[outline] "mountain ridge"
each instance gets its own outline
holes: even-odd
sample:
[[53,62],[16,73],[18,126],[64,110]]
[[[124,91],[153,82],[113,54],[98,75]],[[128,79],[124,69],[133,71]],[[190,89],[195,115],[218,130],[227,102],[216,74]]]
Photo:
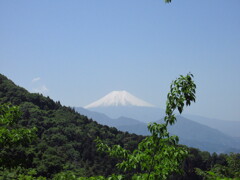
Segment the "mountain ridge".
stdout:
[[240,138],[240,130],[239,132],[240,125],[240,121],[232,121],[222,120],[211,118],[200,116],[199,115],[185,114],[183,116],[194,121],[208,126],[219,130],[224,133],[229,135],[233,137]]
[[[177,135],[180,139],[180,143],[186,145],[190,147],[198,148],[205,151],[222,153],[229,152],[233,150],[236,152],[240,152],[240,147],[239,140],[232,137],[218,130],[208,126],[184,117],[177,115],[177,123],[172,126],[169,126],[169,133]],[[76,111],[93,119],[101,124],[107,125],[112,127],[116,127],[118,130],[136,134],[141,135],[150,135],[149,131],[148,131],[146,122],[139,121],[139,119],[130,118],[127,116],[124,117],[123,115],[117,118],[112,118],[105,114],[82,108],[75,108]],[[156,121],[158,123],[162,123],[163,119]]]

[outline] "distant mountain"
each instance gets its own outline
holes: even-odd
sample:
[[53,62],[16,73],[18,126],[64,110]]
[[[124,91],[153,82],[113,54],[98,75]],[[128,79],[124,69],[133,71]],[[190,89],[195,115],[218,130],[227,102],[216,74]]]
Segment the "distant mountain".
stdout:
[[128,125],[137,125],[141,124],[142,125],[146,125],[146,124],[140,121],[136,120],[132,118],[122,117],[124,116],[120,117],[114,119],[109,117],[106,115],[105,114],[92,111],[89,110],[84,108],[79,107],[75,107],[74,109],[81,114],[82,114],[96,121],[101,124],[110,126],[111,127],[123,126]]
[[216,119],[204,117],[200,116],[192,115],[187,114],[189,115],[182,115],[185,117],[199,123],[206,125],[215,129],[217,129],[223,132],[224,133],[234,137],[240,137],[240,120],[236,121],[227,121]]
[[[236,152],[240,152],[240,143],[239,139],[234,138],[225,134],[220,131],[193,121],[188,119],[181,116],[177,116],[177,123],[172,126],[169,126],[169,131],[171,134],[178,135],[180,138],[180,143],[192,147],[198,148],[205,151],[214,152],[220,153],[233,151]],[[133,133],[135,133],[141,135],[149,135],[149,133],[147,129],[147,125],[137,124],[139,125],[127,125],[117,126],[118,129],[122,131],[127,131]]]
[[[165,114],[164,110],[156,107],[136,97],[125,91],[114,91],[100,99],[84,107],[88,109],[80,108],[76,108],[77,111],[93,119],[102,124],[117,128],[122,131],[127,131],[131,133],[135,133],[141,135],[149,135],[147,128],[147,123],[156,121],[163,118]],[[239,131],[240,133],[238,123],[232,123],[231,125],[224,123],[221,121],[214,121],[207,118],[199,117],[197,116],[185,115],[186,118],[178,115],[178,122],[173,126],[169,127],[170,132],[179,136],[182,144],[198,148],[202,150],[206,150],[210,152],[227,152],[231,150],[239,152],[240,146],[239,139],[233,138],[229,135],[236,135]],[[234,130],[230,133],[231,129]]]
[[102,113],[106,115],[112,119],[116,119],[124,116],[129,118],[138,120],[144,122],[150,122],[155,121],[163,117],[164,113],[163,109],[158,108],[151,104],[134,96],[126,91],[112,91],[112,92],[108,94],[102,98],[84,107],[84,108],[89,110],[92,111]]
[[151,122],[156,121],[159,119],[163,118],[165,113],[163,109],[155,107],[148,107],[130,106],[118,106],[114,107],[103,107],[89,108],[87,109],[95,112],[102,113],[113,119],[116,119],[123,116],[126,117],[138,120],[142,122],[147,123]]
[[[240,152],[240,143],[239,139],[229,136],[215,129],[180,116],[177,116],[177,122],[174,126],[169,126],[169,133],[177,135],[180,137],[180,143],[192,147],[199,148],[199,149],[211,152],[216,152],[220,153],[233,151],[236,152]],[[102,124],[114,127],[122,131],[126,131],[132,133],[140,135],[148,135],[150,134],[147,128],[147,123],[144,123],[132,118],[122,117],[115,119],[113,119],[102,113],[92,111],[82,108],[75,108],[76,111],[93,119]],[[156,121],[160,123],[162,121]]]
[[[88,110],[104,114],[112,119],[116,119],[122,117],[126,117],[147,123],[151,122],[156,121],[164,117],[165,113],[163,109],[155,107],[149,103],[146,102],[136,97],[125,91],[113,91],[99,100],[94,102],[89,105],[85,106]],[[184,114],[183,116],[191,120],[218,130],[224,133],[233,137],[240,137],[240,121],[226,121],[198,116],[194,115]]]
[[149,107],[153,107],[155,106],[145,101],[138,98],[126,91],[113,91],[111,92],[102,98],[84,107],[84,108],[89,109],[87,108],[105,107],[122,106],[132,106]]

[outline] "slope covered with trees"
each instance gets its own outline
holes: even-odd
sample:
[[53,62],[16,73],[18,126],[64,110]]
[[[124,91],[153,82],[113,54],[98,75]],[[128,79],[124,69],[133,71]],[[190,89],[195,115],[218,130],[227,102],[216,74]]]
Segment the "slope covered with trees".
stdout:
[[[29,128],[37,127],[37,137],[30,145],[26,146],[20,145],[14,148],[4,146],[0,153],[0,159],[19,159],[19,164],[26,169],[31,168],[36,169],[36,175],[50,178],[57,173],[70,170],[76,172],[77,175],[82,176],[103,175],[107,175],[116,171],[114,167],[116,160],[96,151],[96,145],[94,141],[97,137],[105,139],[111,144],[120,144],[129,149],[134,149],[142,137],[132,134],[120,132],[116,129],[101,125],[90,119],[77,113],[71,108],[63,106],[59,102],[55,102],[48,97],[45,97],[39,94],[31,93],[16,85],[4,76],[0,74],[0,104],[7,103],[11,103],[19,106],[22,113],[22,115],[18,122],[18,126]],[[3,162],[0,167],[5,168],[11,168],[17,165],[17,164],[10,166]]]

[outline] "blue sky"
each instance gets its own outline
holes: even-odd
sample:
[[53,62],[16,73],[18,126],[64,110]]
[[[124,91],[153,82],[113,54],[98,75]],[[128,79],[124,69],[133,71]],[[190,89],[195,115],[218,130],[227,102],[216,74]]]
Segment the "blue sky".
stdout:
[[76,0],[68,1],[60,0],[42,1],[22,0],[0,0],[0,72],[31,92],[40,92],[68,106],[84,106],[114,90],[125,90],[159,107],[164,108],[167,94],[171,81],[175,79],[181,74],[194,73],[197,88],[197,102],[187,109],[186,113],[227,120],[240,120],[240,4],[240,0],[173,0],[171,4],[166,4],[161,0]]

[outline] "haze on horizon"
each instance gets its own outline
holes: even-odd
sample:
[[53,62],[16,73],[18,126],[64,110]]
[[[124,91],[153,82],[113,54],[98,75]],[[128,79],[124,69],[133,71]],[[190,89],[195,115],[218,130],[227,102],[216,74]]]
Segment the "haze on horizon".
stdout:
[[93,102],[114,90],[125,90],[142,99],[164,109],[167,94],[171,82],[181,74],[184,75],[190,72],[194,74],[197,87],[197,102],[186,109],[186,113],[199,115],[211,118],[240,121],[240,50],[240,20],[240,0],[203,0],[199,1],[181,0],[174,0],[171,4],[166,4],[161,0],[150,1],[142,0],[121,0],[114,1],[106,0],[56,1],[30,1],[26,0],[18,1],[12,1],[2,0],[0,4],[0,72],[21,86],[32,92],[42,93],[65,105],[82,107]]

